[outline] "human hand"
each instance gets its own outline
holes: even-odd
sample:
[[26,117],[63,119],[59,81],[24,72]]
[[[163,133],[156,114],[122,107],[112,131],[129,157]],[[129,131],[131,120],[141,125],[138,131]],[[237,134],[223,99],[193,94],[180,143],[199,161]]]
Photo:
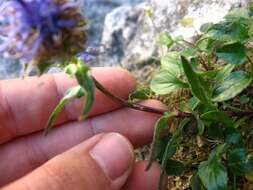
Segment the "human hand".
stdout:
[[[81,122],[76,121],[82,109],[82,100],[75,100],[66,106],[59,116],[55,127],[47,137],[43,136],[41,132],[45,126],[50,114],[66,90],[76,84],[74,80],[70,79],[65,74],[55,74],[29,78],[22,80],[18,79],[0,82],[0,184],[1,190],[21,190],[25,189],[48,190],[114,190],[129,190],[138,189],[153,190],[157,188],[160,172],[159,166],[155,163],[148,172],[144,171],[147,163],[143,161],[135,163],[132,145],[136,147],[150,142],[153,134],[153,127],[159,115],[123,108],[100,92],[96,91],[95,103],[88,119]],[[108,89],[116,95],[125,98],[135,87],[135,82],[131,75],[125,70],[113,68],[98,68],[93,70],[93,75]],[[164,108],[160,102],[151,100],[142,103],[153,107]]]

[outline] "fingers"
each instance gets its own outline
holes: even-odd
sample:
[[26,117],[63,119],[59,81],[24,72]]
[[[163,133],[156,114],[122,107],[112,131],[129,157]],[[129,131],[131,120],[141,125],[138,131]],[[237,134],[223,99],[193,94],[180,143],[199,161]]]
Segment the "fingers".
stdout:
[[[40,130],[44,128],[50,114],[63,96],[67,89],[76,85],[76,81],[63,74],[56,74],[54,75],[47,75],[40,77],[33,77],[24,79],[4,81],[0,82],[0,119],[1,123],[0,128],[0,144],[5,142],[18,136],[26,135]],[[135,88],[135,81],[131,75],[127,71],[117,68],[97,68],[93,70],[93,76],[98,79],[101,83],[113,93],[121,97],[126,98],[131,91]],[[91,112],[91,115],[95,115],[107,112],[115,109],[119,107],[119,105],[98,91],[96,91],[95,103]],[[61,113],[57,122],[59,124],[76,119],[81,112],[82,106],[83,108],[82,100],[74,100],[73,102],[66,106],[62,113]]]
[[[95,134],[107,132],[117,132],[122,134],[128,138],[134,146],[138,146],[149,143],[151,141],[153,134],[153,128],[157,120],[160,116],[158,115],[134,110],[126,108],[120,109],[112,112],[94,117],[82,122],[73,122],[54,129],[46,138],[40,133],[18,139],[15,141],[0,146],[0,170],[6,174],[0,178],[0,186],[10,182],[24,175],[43,164],[48,160],[91,137]],[[142,104],[153,107],[164,109],[164,105],[157,101],[151,100],[142,103]]]
[[133,170],[131,174],[126,183],[122,189],[123,190],[157,190],[158,188],[159,180],[161,172],[160,167],[157,163],[154,163],[149,171],[145,171],[146,168],[148,163],[147,161],[140,161],[134,165]]
[[94,137],[70,150],[54,158],[33,172],[17,181],[3,188],[2,190],[17,190],[15,189],[23,190],[27,189],[46,190],[71,190],[69,189],[78,190],[118,190],[123,186],[131,172],[134,160],[133,148],[126,138],[116,133],[112,133],[108,134],[100,135]]

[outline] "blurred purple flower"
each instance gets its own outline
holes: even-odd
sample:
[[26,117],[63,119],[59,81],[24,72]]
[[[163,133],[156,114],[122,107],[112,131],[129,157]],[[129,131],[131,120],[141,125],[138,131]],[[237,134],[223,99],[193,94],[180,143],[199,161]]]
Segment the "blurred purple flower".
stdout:
[[82,52],[77,55],[77,57],[83,59],[86,63],[87,61],[87,63],[92,61],[95,60],[98,55],[105,53],[106,49],[104,45],[102,44],[98,44],[90,46],[89,46],[85,49],[86,50]]
[[83,51],[86,40],[86,34],[84,29],[85,21],[81,14],[77,4],[68,0],[9,0],[0,5],[0,53],[6,57],[10,57],[20,59],[27,61],[35,60],[39,61],[57,58],[61,56],[65,57]]

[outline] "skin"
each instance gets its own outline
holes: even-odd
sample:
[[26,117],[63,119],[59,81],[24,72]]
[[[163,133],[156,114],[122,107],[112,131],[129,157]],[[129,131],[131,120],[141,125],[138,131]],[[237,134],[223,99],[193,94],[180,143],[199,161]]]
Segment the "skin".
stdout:
[[[47,137],[42,136],[42,131],[51,112],[63,96],[65,91],[76,84],[75,80],[70,78],[63,74],[55,74],[16,80],[0,81],[0,174],[0,190],[46,190],[84,190],[132,190],[137,189],[156,190],[160,173],[160,166],[155,163],[149,171],[145,172],[146,161],[134,162],[133,148],[150,143],[153,133],[153,127],[160,115],[137,111],[122,107],[100,92],[96,91],[95,103],[89,116],[85,121],[78,122],[77,118],[81,112],[83,100],[74,100],[66,106],[58,118],[55,127]],[[127,98],[130,92],[135,88],[136,82],[129,72],[119,68],[95,68],[92,72],[93,76],[114,94],[123,98]],[[160,102],[153,100],[147,100],[143,104],[159,108],[165,108]]]

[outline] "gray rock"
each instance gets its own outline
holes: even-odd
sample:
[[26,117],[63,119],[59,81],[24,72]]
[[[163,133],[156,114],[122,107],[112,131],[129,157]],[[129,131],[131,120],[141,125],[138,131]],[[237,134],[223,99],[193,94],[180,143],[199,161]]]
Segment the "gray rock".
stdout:
[[[157,55],[156,39],[159,32],[166,30],[172,33],[173,36],[183,35],[186,38],[192,40],[198,30],[200,25],[207,22],[218,22],[232,7],[243,6],[250,2],[250,0],[76,0],[81,3],[82,9],[85,16],[90,20],[89,31],[89,45],[104,43],[107,49],[106,53],[100,56],[95,64],[96,66],[115,65],[121,64],[130,69],[136,68],[140,68],[141,63],[149,61],[152,57]],[[0,79],[18,77],[22,72],[22,66],[16,61],[6,60],[0,59]],[[185,18],[189,18],[193,20],[193,27],[182,27],[181,20]],[[150,6],[153,10],[153,15],[152,19],[146,16],[145,11]]]
[[147,3],[143,3],[134,7],[132,6],[121,6],[115,9],[110,13],[106,16],[104,29],[102,37],[102,44],[104,44],[107,49],[106,53],[100,57],[100,62],[106,65],[116,65],[121,63],[122,59],[127,56],[126,51],[129,46],[129,43],[131,43],[135,37],[138,29],[138,24],[141,19],[142,14]]
[[[104,59],[112,65],[119,64],[119,62],[128,69],[139,68],[138,64],[143,63],[151,59],[153,55],[157,55],[156,39],[158,34],[162,31],[169,31],[173,36],[177,36],[181,35],[188,40],[192,40],[199,31],[201,25],[208,22],[219,22],[228,12],[228,11],[235,7],[245,6],[251,1],[249,0],[201,0],[151,0],[150,5],[153,11],[153,17],[151,18],[145,16],[145,9],[147,9],[147,4],[142,4],[130,7],[128,6],[119,7],[117,8],[107,15],[103,34],[102,41],[108,47],[109,52]],[[194,24],[190,27],[181,25],[181,21],[185,19],[192,20]],[[132,22],[131,15],[135,13],[138,17],[135,23]],[[123,36],[131,36],[131,38],[126,38]]]

